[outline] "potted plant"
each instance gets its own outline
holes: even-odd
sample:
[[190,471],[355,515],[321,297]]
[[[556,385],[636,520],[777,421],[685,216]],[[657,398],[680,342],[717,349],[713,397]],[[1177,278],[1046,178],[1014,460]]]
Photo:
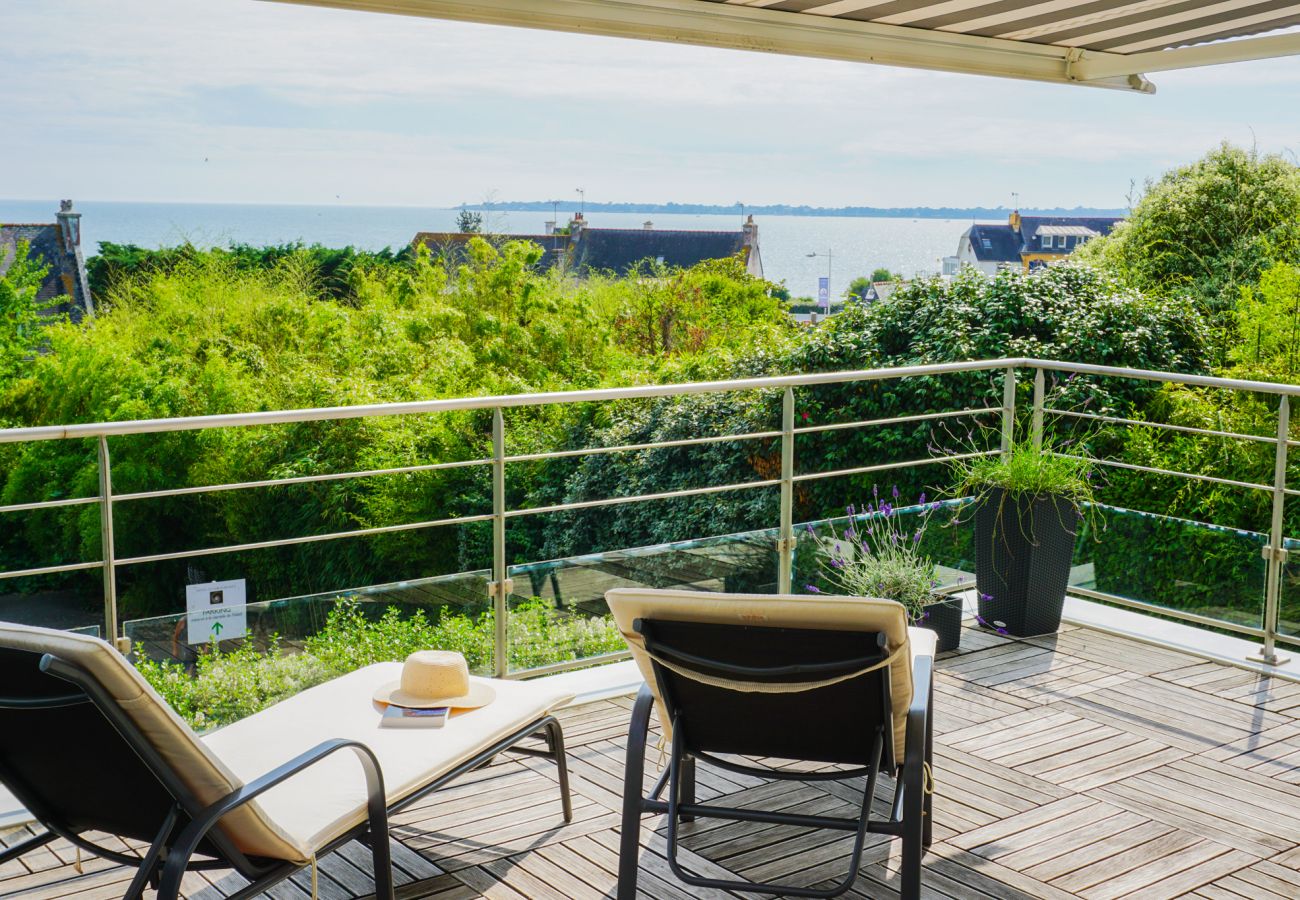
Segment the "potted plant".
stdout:
[[985,625],[1015,636],[1031,636],[1055,632],[1059,629],[1078,527],[1085,506],[1093,501],[1092,461],[1085,456],[1057,451],[1049,444],[1038,446],[1028,441],[1017,441],[1004,453],[960,462],[955,487],[958,496],[971,498],[975,530],[975,554],[979,620]]
[[[849,520],[841,534],[830,526],[828,535],[818,534],[809,524],[808,531],[817,542],[824,581],[834,592],[850,596],[874,597],[895,600],[904,606],[912,623],[936,631],[938,651],[956,650],[960,644],[962,608],[961,598],[938,593],[937,566],[921,551],[922,540],[932,514],[940,507],[939,503],[927,504],[922,494],[915,524],[906,520],[893,503],[876,500],[859,513],[852,505],[848,507]],[[823,593],[819,586],[810,584],[805,588],[811,593]],[[896,501],[899,493],[895,487],[893,494]]]

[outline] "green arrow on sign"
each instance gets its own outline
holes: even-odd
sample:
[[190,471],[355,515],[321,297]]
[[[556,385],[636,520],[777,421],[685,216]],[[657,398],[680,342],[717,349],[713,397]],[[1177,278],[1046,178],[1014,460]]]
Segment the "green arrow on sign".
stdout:
[[223,629],[223,624],[219,621],[217,621],[212,623],[211,629],[214,634],[219,635]]

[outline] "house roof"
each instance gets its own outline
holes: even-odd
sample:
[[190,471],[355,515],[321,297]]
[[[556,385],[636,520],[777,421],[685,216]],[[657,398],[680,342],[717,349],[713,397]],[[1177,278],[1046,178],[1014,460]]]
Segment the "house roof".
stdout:
[[1019,262],[1021,242],[1015,231],[1008,224],[976,224],[966,231],[976,258],[982,262]]
[[[1053,236],[1064,234],[1059,229],[1064,228],[1071,229],[1068,235],[1076,237],[1092,237],[1108,234],[1121,219],[1117,217],[1040,217],[1026,216],[1021,219],[1021,242],[1020,252],[1027,253],[1043,252],[1042,237]],[[1056,248],[1051,248],[1054,253]]]
[[675,267],[687,268],[706,260],[727,258],[745,253],[744,232],[585,228],[575,245],[572,266],[577,271],[613,271],[622,275],[643,261],[648,260]]
[[1014,3],[1003,0],[637,0],[281,0],[289,2],[486,23],[664,41],[1111,88],[1150,93],[1155,89],[1143,73],[1300,54],[1300,33],[1274,33],[1300,24],[1300,6],[1289,1],[1227,0],[1212,3],[1183,0],[1064,0]]
[[757,248],[745,246],[744,232],[641,229],[613,229],[581,227],[572,234],[530,235],[489,235],[425,232],[418,233],[411,243],[427,245],[434,253],[444,253],[454,265],[463,261],[467,243],[473,237],[483,237],[490,241],[525,240],[540,244],[546,252],[538,264],[539,268],[549,269],[561,263],[570,271],[581,273],[603,271],[625,274],[643,261],[661,262],[666,266],[686,268],[706,260],[727,258],[741,254],[747,254]]
[[[1108,234],[1121,219],[1117,217],[1042,217],[1026,216],[1021,218],[1019,233],[1009,223],[973,224],[965,236],[970,240],[976,259],[982,262],[1020,262],[1022,254],[1043,252],[1042,240],[1043,236],[1057,236],[1088,238]],[[1056,253],[1055,246],[1048,251]]]
[[48,271],[37,293],[37,301],[49,301],[64,295],[68,300],[50,309],[50,314],[65,313],[75,321],[79,321],[86,310],[90,308],[84,293],[84,273],[78,270],[82,265],[79,254],[72,248],[66,248],[58,224],[0,224],[0,275],[4,275],[13,263],[18,242],[28,242],[30,256],[48,266]]

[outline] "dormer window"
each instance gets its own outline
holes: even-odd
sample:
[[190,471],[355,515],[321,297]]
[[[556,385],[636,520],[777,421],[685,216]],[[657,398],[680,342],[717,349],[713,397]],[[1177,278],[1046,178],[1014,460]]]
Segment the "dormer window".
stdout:
[[1042,245],[1043,249],[1050,249],[1053,247],[1053,243],[1054,239],[1052,235],[1045,235],[1041,237]]
[[991,244],[991,240],[988,238],[982,238],[981,241],[983,249],[988,250],[992,250]]

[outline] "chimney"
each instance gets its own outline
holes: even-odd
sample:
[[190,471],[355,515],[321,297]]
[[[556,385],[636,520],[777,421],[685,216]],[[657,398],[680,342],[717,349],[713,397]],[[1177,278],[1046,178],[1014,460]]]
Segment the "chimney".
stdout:
[[553,235],[556,229],[556,220],[547,220],[544,224],[545,231],[543,232],[547,235]]
[[1009,224],[1013,231],[1019,233],[1021,229],[1021,216],[1018,209],[1014,209],[1011,213],[1008,220]]
[[81,214],[73,211],[73,200],[68,199],[60,201],[60,212],[56,215],[65,251],[72,253],[73,249],[80,246],[81,242],[80,222]]
[[650,220],[648,220],[643,223],[643,229],[647,231],[653,230],[653,222]]
[[743,235],[744,233],[743,245],[747,247],[756,247],[758,243],[758,227],[750,214],[743,226]]
[[573,219],[569,222],[570,234],[576,238],[586,224],[583,214],[580,212],[574,214]]

